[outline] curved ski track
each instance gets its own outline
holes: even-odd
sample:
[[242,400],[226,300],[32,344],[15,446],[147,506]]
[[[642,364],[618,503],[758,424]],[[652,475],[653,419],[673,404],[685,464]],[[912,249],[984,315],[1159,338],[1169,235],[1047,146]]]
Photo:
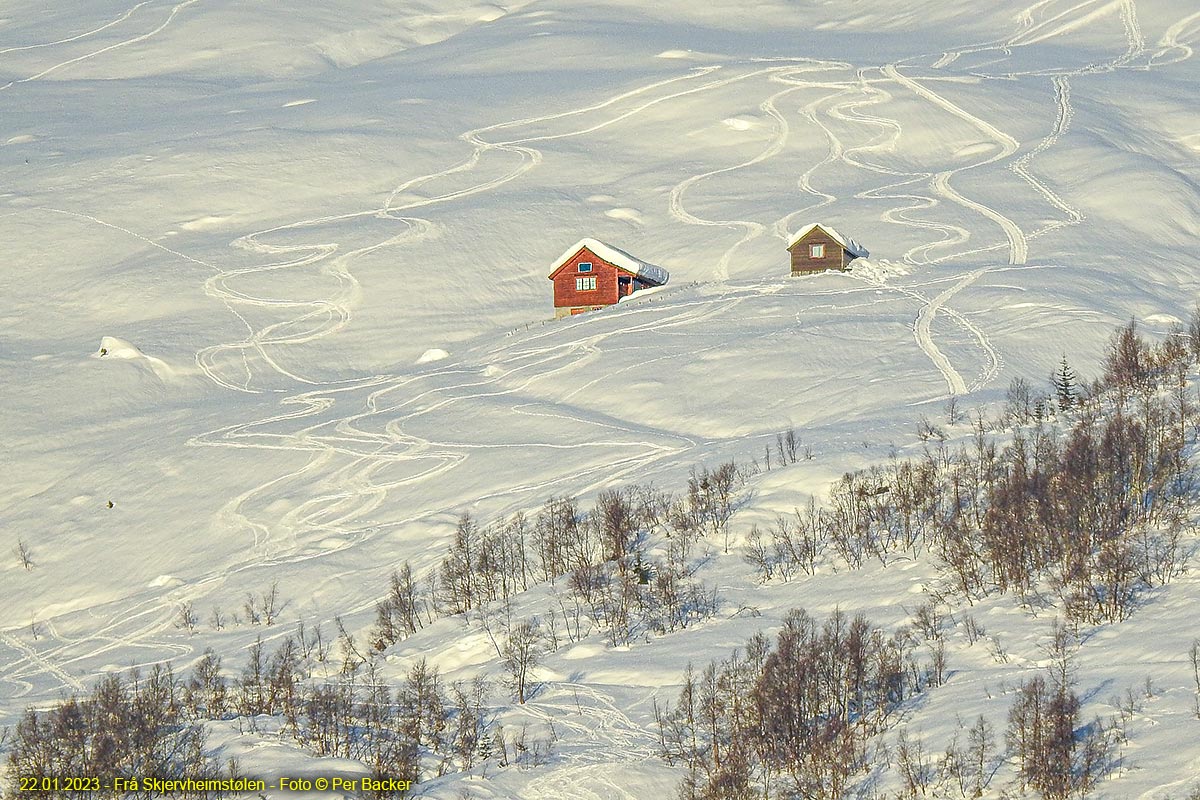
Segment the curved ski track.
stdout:
[[[229,270],[167,247],[135,231],[88,214],[49,207],[42,211],[72,216],[122,232],[146,244],[211,271],[203,290],[230,310],[248,330],[246,339],[207,347],[196,354],[196,365],[217,385],[242,392],[263,392],[256,384],[271,373],[314,389],[282,400],[283,406],[299,408],[248,423],[233,425],[191,439],[192,445],[303,451],[310,456],[305,466],[261,483],[227,502],[215,522],[223,528],[248,532],[247,560],[221,567],[167,593],[168,605],[156,594],[117,611],[86,641],[61,641],[39,653],[27,649],[17,661],[0,667],[0,678],[16,682],[25,674],[48,671],[65,680],[54,665],[93,659],[116,648],[148,648],[178,656],[190,653],[192,648],[161,638],[171,628],[179,603],[213,594],[235,574],[264,565],[320,558],[385,530],[437,512],[429,510],[380,526],[362,520],[383,502],[389,489],[442,474],[467,458],[471,445],[446,446],[404,433],[403,421],[460,400],[510,394],[571,365],[574,352],[589,346],[588,341],[513,353],[512,360],[493,363],[502,374],[428,389],[393,405],[382,405],[380,399],[412,382],[465,372],[457,367],[411,376],[381,376],[339,383],[319,383],[282,364],[272,351],[334,334],[349,322],[359,286],[349,267],[356,256],[428,235],[430,221],[401,215],[405,211],[489,191],[519,177],[541,161],[541,153],[523,143],[581,135],[599,130],[670,99],[723,86],[777,69],[760,69],[675,90],[675,84],[702,79],[718,69],[712,66],[638,88],[585,108],[489,126],[468,132],[461,137],[474,148],[471,155],[458,165],[401,183],[380,208],[295,222],[243,236],[232,245],[273,260],[257,266]],[[406,226],[404,232],[339,256],[337,243],[292,245],[268,243],[267,238],[300,229],[369,216],[394,220]],[[312,267],[335,279],[337,293],[318,302],[252,295],[235,287],[239,277],[271,271]],[[523,163],[503,176],[430,197],[397,203],[402,192],[476,167],[491,149],[518,153]],[[644,454],[619,458],[602,469],[594,468],[568,480],[590,480],[595,487],[697,444],[695,440],[644,440]],[[291,480],[324,489],[271,525],[252,519],[243,507]],[[638,104],[586,128],[493,143],[483,136],[517,126],[580,116],[632,100]],[[365,409],[332,423],[318,423],[290,434],[264,433],[255,430],[323,413],[335,403],[337,394],[371,389]],[[375,482],[372,474],[388,463],[420,458],[440,463],[423,471],[392,482]],[[289,315],[286,319],[255,329],[240,310],[254,309]],[[701,303],[678,311],[679,321],[725,310],[716,303]],[[378,414],[390,417],[381,435],[356,429],[357,422]],[[306,538],[327,540],[332,533],[343,537],[343,546],[313,550],[302,546]],[[445,394],[433,404],[395,416],[425,397]],[[532,373],[515,386],[501,388],[500,379]],[[544,491],[555,487],[529,485],[505,491]],[[642,433],[636,426],[609,425],[625,433]],[[646,100],[643,95],[665,88],[669,92]],[[627,449],[637,441],[610,443]],[[530,442],[527,446],[562,446]]]
[[0,49],[0,55],[10,53],[37,49],[70,43],[93,36],[109,28],[128,20],[135,12],[144,6],[149,4],[152,0],[143,0],[113,20],[98,27],[76,35],[49,42],[29,45],[11,47]]
[[764,150],[750,159],[737,164],[712,170],[691,176],[677,184],[671,191],[668,210],[672,217],[687,224],[706,226],[745,228],[745,234],[724,252],[717,265],[716,272],[718,280],[728,280],[730,262],[738,248],[763,234],[766,229],[761,223],[745,220],[706,220],[693,215],[683,207],[683,194],[693,185],[714,176],[751,167],[777,155],[786,147],[790,133],[790,126],[785,116],[779,112],[777,103],[784,97],[802,88],[821,85],[812,81],[798,80],[795,76],[815,70],[848,69],[850,65],[838,62],[825,62],[816,66],[774,68],[764,72],[770,74],[770,81],[788,84],[788,88],[776,92],[760,103],[759,109],[775,122],[776,134]]
[[[52,65],[31,76],[11,81],[1,86],[0,91],[4,91],[14,86],[38,80],[68,67],[121,48],[144,41],[156,35],[169,26],[183,9],[194,4],[200,0],[184,0],[172,7],[165,21],[148,32],[95,50]],[[108,28],[126,21],[137,11],[149,2],[143,2],[137,4],[115,20],[88,32],[54,42],[11,48],[1,51],[0,54],[22,50],[29,50],[77,41],[94,35]]]
[[[910,218],[906,212],[935,207],[939,201],[926,195],[888,193],[893,189],[934,178],[930,173],[905,173],[861,159],[857,154],[877,150],[893,152],[902,133],[901,125],[895,120],[864,113],[859,109],[885,102],[891,97],[887,92],[870,84],[861,69],[858,74],[859,98],[853,96],[831,107],[826,113],[832,118],[882,129],[879,137],[854,147],[844,148],[833,132],[825,125],[820,126],[833,143],[832,151],[838,159],[860,169],[902,179],[858,194],[858,198],[914,201],[888,210],[882,217],[885,221],[939,232],[940,239],[911,249],[903,258],[910,264],[931,263],[928,259],[917,261],[914,254],[927,254],[931,248],[961,243],[969,240],[969,233],[958,226]],[[999,371],[999,357],[987,336],[975,325],[945,304],[948,299],[967,285],[982,271],[971,273],[971,280],[956,283],[953,289],[932,300],[909,288],[867,281],[872,285],[900,293],[922,304],[913,327],[915,342],[943,377],[951,394],[972,390],[991,381]],[[933,318],[943,310],[958,324],[977,340],[987,360],[979,378],[969,389],[961,376],[932,340],[931,329]]]

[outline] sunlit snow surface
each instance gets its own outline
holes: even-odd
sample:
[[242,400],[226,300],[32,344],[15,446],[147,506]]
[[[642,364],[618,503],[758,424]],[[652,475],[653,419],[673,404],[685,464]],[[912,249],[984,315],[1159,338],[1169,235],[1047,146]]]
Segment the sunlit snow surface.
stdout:
[[[408,2],[249,4],[228,0],[51,2],[0,3],[0,299],[0,545],[28,544],[35,568],[0,557],[0,724],[88,685],[101,672],[173,658],[181,670],[209,645],[236,668],[254,636],[283,637],[298,618],[366,630],[391,568],[407,558],[419,574],[435,565],[461,511],[490,517],[633,480],[677,487],[692,464],[759,457],[776,432],[795,425],[815,459],[759,478],[737,530],[806,501],[844,471],[912,447],[915,422],[955,394],[964,408],[997,401],[1013,375],[1041,381],[1065,353],[1082,373],[1093,373],[1110,329],[1136,315],[1152,335],[1188,314],[1200,295],[1200,113],[1195,102],[1200,13],[1184,0],[995,2],[732,3]],[[555,724],[562,738],[555,762],[536,770],[440,779],[430,797],[606,798],[667,796],[680,776],[653,758],[651,698],[669,699],[685,664],[723,657],[754,629],[738,608],[757,607],[768,630],[790,608],[863,610],[879,624],[902,624],[937,572],[924,562],[756,589],[746,566],[732,556],[701,571],[727,598],[720,620],[619,652],[597,637],[553,654],[542,671],[547,687],[521,714]],[[1098,631],[1081,652],[1079,678],[1087,715],[1150,674],[1159,691],[1132,726],[1127,772],[1096,792],[1110,798],[1182,796],[1200,767],[1186,661],[1200,588],[1189,574],[1155,596],[1130,622]],[[1010,686],[1040,662],[1050,615],[1031,618],[1003,597],[973,612],[1013,656],[1007,665],[955,642],[949,681],[908,719],[940,748],[958,716],[1003,721]],[[566,245],[591,235],[671,271],[669,286],[603,311],[552,324],[547,264]],[[445,620],[389,651],[390,675],[424,654],[454,677],[496,669],[487,637],[459,620]],[[850,274],[788,279],[787,237],[815,220],[828,223],[872,252]],[[173,625],[181,603],[231,612],[278,580],[288,625],[183,632]],[[260,773],[298,757],[229,742]],[[518,612],[545,613],[546,595],[533,591]]]

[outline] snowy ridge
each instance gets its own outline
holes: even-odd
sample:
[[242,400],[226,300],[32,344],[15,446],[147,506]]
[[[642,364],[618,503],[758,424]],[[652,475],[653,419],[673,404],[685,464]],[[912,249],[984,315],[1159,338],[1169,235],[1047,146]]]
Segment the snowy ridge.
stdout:
[[669,279],[669,272],[662,267],[643,261],[620,249],[593,238],[585,237],[570,247],[552,263],[551,268],[556,269],[575,254],[585,247],[597,256],[622,269],[641,278],[654,285],[665,285]]

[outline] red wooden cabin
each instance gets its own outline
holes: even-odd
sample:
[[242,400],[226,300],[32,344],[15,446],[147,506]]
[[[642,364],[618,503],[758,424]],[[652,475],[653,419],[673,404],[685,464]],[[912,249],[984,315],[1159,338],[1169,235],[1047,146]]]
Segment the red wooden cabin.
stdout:
[[554,263],[549,278],[553,283],[555,317],[559,318],[615,304],[622,298],[642,289],[665,284],[670,274],[663,268],[640,260],[621,250],[594,239],[584,238],[567,250]]
[[787,247],[791,256],[791,274],[794,276],[829,270],[845,271],[853,259],[869,257],[869,252],[852,239],[842,236],[830,226],[813,223],[798,232],[789,242]]

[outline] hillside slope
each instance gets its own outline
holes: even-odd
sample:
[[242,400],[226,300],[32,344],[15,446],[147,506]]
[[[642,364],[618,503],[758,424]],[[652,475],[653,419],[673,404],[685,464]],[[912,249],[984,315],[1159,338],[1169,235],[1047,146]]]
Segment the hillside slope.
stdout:
[[[1200,114],[1194,102],[1200,15],[1180,0],[999,2],[983,11],[934,2],[704,4],[607,2],[297,3],[286,12],[225,1],[11,4],[0,10],[1,241],[10,261],[0,275],[0,433],[6,446],[0,525],[5,550],[24,542],[34,569],[0,558],[0,725],[128,665],[194,661],[208,646],[236,658],[259,633],[276,640],[291,629],[234,625],[190,635],[176,626],[180,605],[192,603],[203,619],[277,583],[287,618],[366,631],[392,568],[407,559],[420,574],[436,565],[462,511],[488,519],[632,481],[679,488],[694,465],[758,459],[780,431],[795,427],[815,458],[763,479],[735,529],[825,495],[829,480],[912,445],[915,426],[955,395],[964,409],[998,402],[1015,375],[1040,383],[1066,355],[1082,375],[1094,374],[1112,328],[1135,316],[1152,336],[1187,318],[1200,294]],[[566,725],[559,762],[491,782],[461,776],[431,789],[442,796],[642,797],[670,790],[679,774],[654,761],[649,699],[670,697],[686,662],[721,658],[751,631],[737,609],[753,605],[768,630],[791,608],[862,610],[882,626],[905,622],[910,591],[935,579],[933,564],[826,576],[807,583],[760,587],[732,554],[709,567],[726,600],[718,621],[625,651],[586,641],[546,663],[547,690],[529,712]],[[1081,656],[1080,680],[1097,706],[1150,674],[1168,698],[1189,691],[1185,658],[1197,586],[1185,575],[1131,621],[1097,632]],[[550,323],[549,259],[586,234],[670,269],[667,288],[583,317]],[[1015,658],[1002,667],[963,650],[964,677],[912,712],[913,723],[944,737],[950,717],[981,714],[979,689],[1013,682],[1038,655],[1044,624],[997,600],[992,628]],[[1128,774],[1099,790],[1109,798],[1179,796],[1200,763],[1200,750],[1166,745],[1195,738],[1194,719],[1149,703]],[[786,279],[788,234],[822,219],[863,243],[873,256],[848,274]],[[388,653],[396,676],[420,653],[458,675],[495,668],[485,636],[444,625]],[[418,363],[433,348],[449,356]]]

